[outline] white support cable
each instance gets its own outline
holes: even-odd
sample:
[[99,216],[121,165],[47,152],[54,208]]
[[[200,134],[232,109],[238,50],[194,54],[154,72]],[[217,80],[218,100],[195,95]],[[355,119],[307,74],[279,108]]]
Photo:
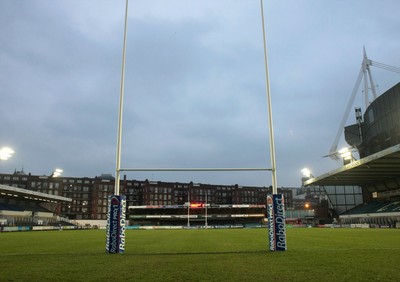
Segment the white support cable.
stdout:
[[371,65],[382,69],[398,73],[400,73],[400,68],[388,65],[374,61],[371,61]]

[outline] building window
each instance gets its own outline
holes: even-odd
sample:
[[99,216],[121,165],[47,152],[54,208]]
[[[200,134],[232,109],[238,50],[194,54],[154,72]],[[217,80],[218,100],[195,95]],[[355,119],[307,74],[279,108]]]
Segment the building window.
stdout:
[[374,121],[374,115],[373,108],[371,108],[368,112],[368,117],[369,123],[375,122]]

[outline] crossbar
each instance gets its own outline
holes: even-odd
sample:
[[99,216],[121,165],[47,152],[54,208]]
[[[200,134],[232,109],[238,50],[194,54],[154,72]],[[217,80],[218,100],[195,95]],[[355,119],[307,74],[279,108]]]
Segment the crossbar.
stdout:
[[163,171],[168,172],[189,171],[193,171],[193,172],[197,171],[201,172],[202,171],[270,171],[273,169],[269,168],[122,168],[118,171],[157,171],[161,172]]

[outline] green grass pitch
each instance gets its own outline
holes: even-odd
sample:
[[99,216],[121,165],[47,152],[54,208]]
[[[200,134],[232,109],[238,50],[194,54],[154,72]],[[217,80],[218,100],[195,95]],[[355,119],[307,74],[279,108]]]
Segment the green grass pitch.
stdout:
[[127,230],[126,235],[126,254],[105,254],[105,230],[92,230],[0,233],[0,281],[244,281],[400,281],[400,230],[390,229],[327,229],[308,228],[304,229],[287,229],[288,250],[284,252],[268,252],[268,244],[267,229],[219,229],[197,230]]

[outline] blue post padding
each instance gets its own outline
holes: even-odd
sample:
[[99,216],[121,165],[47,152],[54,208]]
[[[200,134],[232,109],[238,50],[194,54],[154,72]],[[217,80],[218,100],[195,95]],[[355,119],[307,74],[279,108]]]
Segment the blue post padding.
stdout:
[[117,195],[109,195],[109,201],[107,219],[106,244],[106,253],[124,253],[125,249],[125,236],[126,198],[125,196]]
[[284,198],[282,194],[274,194],[271,196],[267,196],[267,207],[268,227],[269,249],[271,251],[283,251],[287,250],[286,239],[285,209],[284,204]]

